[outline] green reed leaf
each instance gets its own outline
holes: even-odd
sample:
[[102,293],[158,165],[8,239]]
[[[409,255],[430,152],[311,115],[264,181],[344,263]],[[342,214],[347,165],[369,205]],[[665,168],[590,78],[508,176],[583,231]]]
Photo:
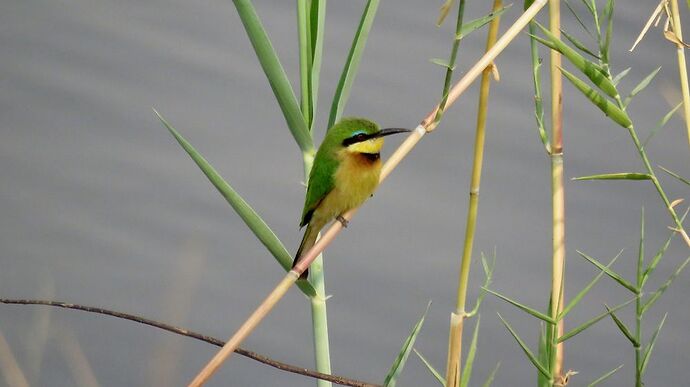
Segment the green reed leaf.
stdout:
[[415,353],[426,367],[428,371],[432,374],[441,385],[443,387],[445,387],[446,383],[445,379],[431,364],[417,349],[413,348],[414,353]]
[[263,70],[266,75],[289,128],[298,145],[303,152],[310,152],[314,148],[308,127],[287,76],[263,26],[250,0],[232,0],[235,6]]
[[578,250],[576,250],[578,254],[604,272],[611,278],[617,282],[622,286],[628,289],[634,294],[638,294],[639,292],[638,288],[617,273],[606,266],[602,264],[597,260]]
[[404,343],[390,370],[385,379],[383,386],[386,387],[395,387],[397,379],[402,371],[412,349],[415,341],[424,323],[425,318],[431,305],[431,302],[429,302],[424,313],[420,319],[416,324],[407,338]]
[[356,32],[345,64],[343,69],[333,98],[327,127],[331,128],[341,117],[348,99],[361,59],[379,4],[379,0],[368,0],[363,12],[359,25]]
[[651,175],[643,173],[636,173],[629,172],[625,173],[614,173],[594,175],[573,178],[572,180],[576,181],[587,180],[648,180],[653,179]]
[[[283,244],[265,222],[243,198],[228,184],[205,158],[185,139],[154,109],[155,113],[163,124],[221,194],[259,240],[269,251],[283,268],[288,272],[292,266],[292,257]],[[298,281],[297,285],[306,295],[311,297],[317,294],[315,290],[307,281]]]
[[581,80],[569,72],[562,68],[561,71],[566,78],[579,90],[607,116],[617,123],[625,128],[632,128],[632,122],[626,113],[608,100],[598,92],[589,86]]
[[497,313],[502,322],[519,345],[532,364],[534,365],[541,374],[548,378],[550,378],[549,372],[545,366],[538,360],[524,342],[517,334],[505,319],[498,313]]

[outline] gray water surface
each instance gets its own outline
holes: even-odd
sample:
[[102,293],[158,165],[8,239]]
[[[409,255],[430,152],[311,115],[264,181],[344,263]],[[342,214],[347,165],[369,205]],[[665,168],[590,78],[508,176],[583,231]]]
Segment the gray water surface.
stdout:
[[[257,61],[231,1],[162,1],[6,0],[0,10],[0,297],[48,298],[104,307],[154,318],[220,338],[228,338],[279,279],[283,272],[152,114],[156,107],[258,211],[292,252],[300,240],[298,220],[303,200],[301,158]],[[422,141],[333,244],[326,257],[333,373],[381,383],[402,343],[430,299],[434,302],[416,346],[440,371],[444,368],[449,315],[454,306],[472,155],[476,90],[474,86],[447,114],[439,129]],[[493,288],[536,308],[546,308],[550,283],[550,169],[534,125],[528,39],[524,34],[496,61],[502,78],[492,89],[475,256],[497,251]],[[210,345],[121,320],[79,312],[27,306],[0,306],[0,328],[31,386],[86,386],[92,378],[104,386],[169,386],[185,384],[216,351]],[[569,178],[603,172],[642,171],[642,165],[626,132],[610,123],[569,85],[565,85],[565,144],[568,260],[566,295],[573,297],[597,272],[576,254],[576,248],[605,262],[625,248],[614,268],[629,278],[634,276],[641,206],[646,208],[648,256],[665,241],[671,221],[650,184],[623,182],[572,182]],[[438,100],[444,70],[428,61],[449,54],[452,20],[440,29],[434,26],[440,2],[382,1],[345,114],[374,118],[384,126],[415,126]],[[678,89],[675,49],[654,29],[634,54],[627,51],[654,4],[628,1],[618,2],[612,55],[615,72],[633,67],[621,88],[628,90],[660,64],[659,79],[629,107],[642,137],[669,109],[661,88]],[[536,351],[537,325],[534,319],[489,295],[481,307],[481,331],[473,385],[480,385],[497,362],[501,362],[494,386],[534,386],[536,372],[495,315],[500,311]],[[684,274],[648,315],[645,332],[647,340],[664,313],[669,313],[646,374],[647,386],[684,386],[690,353],[689,282]],[[567,343],[565,367],[579,372],[570,385],[585,385],[619,364],[625,365],[606,385],[631,386],[634,373],[634,351],[610,320],[605,320]],[[243,346],[297,366],[313,366],[308,302],[294,288]],[[330,2],[328,10],[316,140],[322,139],[331,98],[365,1]],[[299,79],[294,2],[256,1],[256,6],[294,86]],[[237,356],[225,364],[209,386],[306,386],[314,382]],[[688,177],[688,147],[681,120],[676,117],[647,147],[653,161]],[[605,277],[567,320],[567,329],[632,296]],[[687,255],[687,249],[676,239],[648,287],[658,287]],[[418,359],[411,356],[399,384],[403,386],[432,386],[436,383]],[[485,39],[483,31],[462,42],[458,74],[482,54]],[[473,261],[469,297],[476,298],[483,276],[478,260]],[[663,175],[670,198],[686,197],[688,188]],[[477,17],[488,10],[488,2],[469,2],[468,17]],[[520,14],[518,3],[504,16],[503,29]],[[564,27],[587,39],[569,14]],[[387,155],[401,139],[389,138]],[[620,316],[632,324],[630,307]],[[91,371],[75,371],[76,363]]]

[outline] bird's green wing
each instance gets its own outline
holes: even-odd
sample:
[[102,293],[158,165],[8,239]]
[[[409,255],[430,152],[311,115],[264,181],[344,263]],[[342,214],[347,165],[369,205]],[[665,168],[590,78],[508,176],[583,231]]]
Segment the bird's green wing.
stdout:
[[338,167],[338,161],[330,154],[321,152],[317,152],[310,174],[305,203],[301,218],[300,227],[302,227],[310,222],[313,213],[321,201],[334,187],[334,174]]

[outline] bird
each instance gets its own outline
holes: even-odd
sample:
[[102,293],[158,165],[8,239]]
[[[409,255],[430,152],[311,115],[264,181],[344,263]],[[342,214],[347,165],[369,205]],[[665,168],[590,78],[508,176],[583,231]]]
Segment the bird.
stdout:
[[[307,226],[293,262],[293,269],[305,251],[306,252],[315,244],[318,234],[325,225],[336,219],[347,228],[348,221],[341,216],[346,212],[361,205],[367,199],[372,196],[378,185],[382,165],[380,154],[384,141],[383,137],[398,133],[410,132],[410,129],[394,128],[380,129],[378,124],[365,118],[342,118],[328,130],[323,141],[317,150],[309,177],[305,201],[300,223],[300,228]],[[307,279],[308,269],[301,274],[300,279]]]

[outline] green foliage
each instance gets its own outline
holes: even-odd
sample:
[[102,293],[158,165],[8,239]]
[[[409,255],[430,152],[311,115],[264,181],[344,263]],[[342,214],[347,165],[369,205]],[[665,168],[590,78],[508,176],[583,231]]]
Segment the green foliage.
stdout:
[[622,365],[619,366],[606,373],[592,382],[593,383],[588,384],[588,387],[594,387],[596,386],[607,379],[624,366]]
[[643,149],[651,139],[657,134],[660,129],[664,127],[678,109],[683,106],[683,102],[680,102],[663,117],[657,122],[655,126],[650,132],[646,139],[642,143]]
[[649,180],[652,178],[650,174],[640,173],[624,172],[626,173],[614,173],[594,175],[573,178],[572,180],[576,181],[581,180]]
[[[154,110],[159,119],[199,167],[209,180],[216,188],[250,229],[286,271],[290,270],[292,263],[292,256],[270,228],[256,212],[249,205],[217,172],[210,163],[205,160],[202,155],[169,124],[158,112]],[[305,281],[301,281],[297,284],[303,292],[308,296],[314,296],[316,293],[313,287]]]
[[477,349],[478,336],[481,318],[478,314],[473,334],[472,339],[463,370],[460,383],[460,387],[469,387],[472,372]]
[[235,6],[262,67],[265,73],[290,130],[302,152],[311,152],[313,148],[312,139],[296,98],[289,81],[265,30],[250,0],[233,0]]
[[646,77],[637,85],[633,89],[630,93],[625,99],[623,103],[624,107],[628,105],[636,95],[645,89],[652,81],[656,76],[661,69],[661,67],[659,67],[653,71]]
[[628,129],[632,127],[632,122],[627,114],[615,104],[608,100],[604,96],[571,73],[561,68],[562,74],[583,94],[608,117],[621,126]]
[[339,119],[342,115],[345,105],[347,102],[361,58],[361,57],[379,5],[379,0],[368,0],[364,10],[358,27],[353,40],[352,45],[338,83],[332,102],[328,123],[328,128],[332,127]]
[[462,25],[459,33],[456,34],[456,40],[460,40],[464,38],[471,33],[479,29],[487,24],[497,17],[501,16],[504,12],[512,6],[510,3],[509,5],[501,7],[499,10],[493,11],[482,17],[474,19]]
[[405,341],[401,349],[385,379],[383,385],[386,387],[393,387],[396,385],[397,379],[402,371],[416,340],[417,337],[424,323],[425,318],[431,305],[431,302],[429,302],[423,315],[413,328],[410,334]]
[[445,379],[431,364],[417,349],[413,349],[414,353],[416,354],[426,367],[429,371],[440,384],[443,387],[445,387],[446,383]]
[[499,314],[498,315],[505,326],[521,348],[530,361],[545,378],[550,378],[550,373],[544,364],[536,357],[534,355],[530,349],[518,335],[506,320]]

